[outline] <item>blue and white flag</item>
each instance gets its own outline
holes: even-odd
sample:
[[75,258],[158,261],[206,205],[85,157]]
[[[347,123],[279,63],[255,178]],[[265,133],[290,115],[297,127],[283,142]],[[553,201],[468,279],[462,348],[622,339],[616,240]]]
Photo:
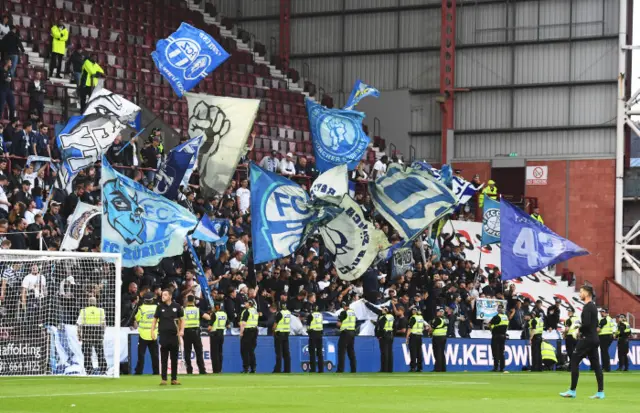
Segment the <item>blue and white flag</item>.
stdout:
[[139,133],[142,129],[142,113],[140,110],[136,116],[134,120],[129,122],[128,126],[134,129]]
[[186,23],[182,23],[176,32],[167,38],[159,40],[156,44],[156,49],[151,55],[159,71],[170,84],[179,97],[194,87],[204,78],[231,56],[220,46],[212,36]]
[[371,96],[378,98],[380,96],[380,92],[376,88],[372,87],[361,81],[357,80],[347,101],[343,109],[348,110],[352,110],[364,97]]
[[106,152],[122,129],[122,125],[118,122],[109,119],[96,114],[92,114],[85,116],[75,116],[70,118],[67,124],[56,138],[56,142],[61,154],[62,162],[56,186],[68,193],[72,193],[72,184],[73,180],[80,170],[87,168],[97,162]]
[[224,219],[211,219],[206,213],[197,225],[195,230],[191,236],[195,239],[214,243],[217,245],[225,245],[228,239],[227,234],[229,226],[228,220]]
[[419,170],[423,171],[430,172],[435,169],[432,165],[425,161],[415,161],[411,164],[411,168],[415,170]]
[[482,234],[481,245],[486,245],[500,242],[500,203],[487,197],[484,202],[482,221]]
[[324,172],[338,165],[347,164],[349,170],[355,169],[365,153],[370,140],[361,127],[365,113],[348,110],[328,109],[310,99],[306,99],[306,107],[310,124],[313,145],[317,168],[320,172]]
[[502,281],[518,278],[532,274],[554,264],[565,261],[573,257],[588,255],[588,251],[580,247],[574,243],[556,234],[547,227],[541,224],[524,212],[503,199],[500,202],[500,230]]
[[123,267],[144,266],[155,266],[165,257],[181,255],[184,251],[185,236],[197,225],[197,218],[185,208],[149,190],[141,184],[115,171],[103,156],[101,183],[103,207],[102,222],[102,252],[121,253]]
[[197,280],[201,288],[203,296],[206,298],[211,306],[214,304],[207,278],[196,250],[195,249],[191,240],[188,236],[186,241],[191,257],[192,261],[195,266],[196,271],[197,275]]
[[410,168],[403,170],[400,165],[392,164],[385,175],[379,178],[374,182],[369,183],[369,191],[376,210],[398,231],[401,238],[410,241],[419,235],[432,223],[451,211],[457,202],[454,194],[445,185],[434,178],[427,172],[414,170]]
[[251,224],[253,247],[254,263],[258,264],[290,255],[297,249],[300,244],[305,227],[312,217],[313,213],[309,206],[309,196],[299,185],[279,175],[267,171],[252,163],[250,163],[250,175],[252,224]]
[[310,197],[312,202],[317,201],[325,202],[336,205],[340,204],[343,196],[347,194],[349,190],[349,186],[347,176],[347,169],[346,165],[339,165],[319,175],[314,181],[310,189]]
[[193,155],[190,161],[187,169],[182,180],[182,185],[186,187],[189,183],[192,174],[197,164],[197,160],[199,148],[202,144],[204,136],[200,135],[200,136],[193,138],[181,145],[181,152],[192,153]]
[[467,181],[461,177],[453,176],[451,180],[451,188],[457,199],[459,206],[464,205],[481,189],[483,185],[481,184],[477,186],[471,182]]
[[154,186],[154,191],[165,196],[167,199],[175,200],[178,194],[179,188],[188,169],[191,162],[195,162],[196,154],[190,150],[194,145],[199,145],[202,141],[202,136],[190,140],[178,146],[171,150],[167,158],[160,167],[156,175]]
[[87,103],[87,106],[83,114],[86,120],[90,120],[89,115],[95,115],[109,119],[121,126],[121,130],[130,125],[135,123],[137,119],[141,123],[141,108],[122,96],[104,88],[100,88],[96,87],[92,93]]
[[340,206],[343,211],[334,219],[319,228],[320,233],[328,253],[336,268],[339,278],[350,281],[359,278],[371,266],[378,256],[379,252],[390,247],[385,235],[381,230],[376,229],[373,224],[365,219],[362,209],[350,196],[344,196]]

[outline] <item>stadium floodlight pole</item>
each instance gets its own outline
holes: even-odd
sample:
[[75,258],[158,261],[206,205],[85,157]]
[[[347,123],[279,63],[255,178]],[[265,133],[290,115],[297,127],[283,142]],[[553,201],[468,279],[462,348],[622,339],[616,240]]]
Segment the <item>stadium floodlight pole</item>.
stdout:
[[615,212],[615,237],[614,270],[615,281],[622,284],[622,268],[624,235],[623,234],[623,200],[624,166],[625,132],[626,114],[625,83],[627,80],[625,75],[628,55],[627,46],[627,0],[620,0],[619,3],[620,8],[619,13],[619,35],[618,68],[619,77],[618,82],[617,118],[616,141]]

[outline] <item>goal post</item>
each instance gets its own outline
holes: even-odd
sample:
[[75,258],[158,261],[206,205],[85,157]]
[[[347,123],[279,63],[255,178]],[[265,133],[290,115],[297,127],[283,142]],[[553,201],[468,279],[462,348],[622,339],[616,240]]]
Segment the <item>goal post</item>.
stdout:
[[121,354],[121,254],[15,250],[0,250],[0,376],[34,376],[57,375],[119,377]]

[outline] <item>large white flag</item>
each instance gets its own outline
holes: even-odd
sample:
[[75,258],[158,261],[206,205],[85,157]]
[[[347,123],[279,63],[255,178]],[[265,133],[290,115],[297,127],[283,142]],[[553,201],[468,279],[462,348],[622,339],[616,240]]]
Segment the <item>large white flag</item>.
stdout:
[[323,201],[333,204],[338,205],[341,203],[342,199],[348,192],[347,165],[343,164],[330,169],[318,176],[311,186],[310,191],[311,199]]
[[327,224],[318,228],[328,252],[334,256],[334,261],[338,275],[342,280],[354,280],[360,277],[369,268],[376,258],[378,252],[389,247],[385,234],[365,219],[364,215],[360,207],[349,195],[343,197],[340,206],[344,211]]
[[259,108],[260,100],[223,97],[199,94],[185,93],[189,107],[189,113],[188,132],[191,139],[204,134],[205,138],[199,150],[197,162],[200,175],[200,183],[204,196],[224,192],[231,180],[240,159],[248,150],[247,141]]
[[87,104],[87,106],[83,114],[85,116],[93,114],[98,114],[105,117],[117,119],[123,128],[135,120],[141,108],[125,98],[104,88],[95,88]]
[[79,244],[84,235],[85,230],[89,221],[96,215],[100,214],[102,207],[88,204],[79,201],[74,212],[69,218],[68,227],[60,247],[61,250],[72,251],[76,250],[79,246]]

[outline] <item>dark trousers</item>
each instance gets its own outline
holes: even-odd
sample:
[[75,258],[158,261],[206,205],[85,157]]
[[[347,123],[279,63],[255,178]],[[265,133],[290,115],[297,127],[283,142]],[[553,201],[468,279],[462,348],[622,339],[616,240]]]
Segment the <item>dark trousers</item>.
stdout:
[[350,364],[350,369],[351,373],[356,373],[356,357],[354,347],[355,331],[349,331],[345,330],[340,333],[338,344],[338,361],[337,372],[340,373],[344,372],[345,357],[345,353],[347,353],[349,358]]
[[58,76],[60,76],[61,71],[62,61],[64,56],[61,54],[56,53],[52,52],[50,56],[49,77],[52,77],[55,68],[57,71]]
[[44,101],[42,100],[37,100],[32,98],[30,101],[29,108],[29,112],[31,113],[36,112],[39,119],[43,119],[44,107]]
[[87,106],[87,102],[91,95],[94,88],[87,86],[82,85],[78,87],[78,95],[80,99],[81,107],[81,112],[84,112]]
[[611,367],[610,364],[610,360],[609,349],[613,339],[612,335],[601,335],[599,337],[600,345],[599,343],[602,362],[602,369],[606,372],[610,371]]
[[572,336],[568,335],[565,339],[565,344],[567,355],[568,358],[571,359],[574,352],[577,340]]
[[14,120],[16,116],[16,109],[15,98],[13,92],[9,88],[5,90],[0,90],[0,119],[3,118],[5,105],[8,105],[9,109],[9,120]]
[[249,369],[255,373],[256,368],[256,364],[255,349],[257,345],[257,328],[245,328],[243,335],[240,341],[242,362],[243,364],[243,371],[249,371]]
[[273,371],[275,373],[282,373],[282,363],[284,358],[284,373],[291,373],[291,360],[289,344],[289,333],[276,332],[274,338],[275,355],[276,357],[275,365]]
[[392,333],[387,333],[379,339],[379,343],[381,356],[381,363],[380,372],[385,372],[389,373],[393,372],[393,353],[392,349],[393,343],[393,337]]
[[151,357],[152,367],[154,376],[159,374],[158,348],[157,341],[153,340],[144,340],[140,338],[138,342],[137,361],[135,369],[135,374],[139,375],[143,373],[145,358],[146,350],[148,349]]
[[[107,365],[104,354],[104,350],[103,343],[102,339],[98,340],[83,340],[81,348],[84,356],[84,366],[85,370],[88,375],[96,373],[101,374],[105,373],[107,370]],[[95,350],[98,359],[99,369],[95,370],[93,369],[92,358],[92,350]]]
[[170,356],[171,362],[171,381],[177,380],[178,360],[179,344],[179,340],[177,336],[164,337],[160,336],[161,356],[161,376],[163,381],[167,381],[168,361]]
[[618,339],[618,363],[619,369],[627,371],[629,367],[629,360],[628,356],[629,348],[629,344],[628,339]]
[[184,348],[183,355],[188,375],[193,373],[193,369],[191,361],[191,351],[194,350],[196,357],[196,361],[200,374],[206,374],[205,364],[204,366],[203,348],[199,328],[187,328],[184,332],[184,336],[183,340],[184,344]]
[[447,338],[443,336],[432,337],[432,344],[435,364],[434,369],[435,372],[446,372],[446,363],[445,354],[446,344]]
[[223,356],[223,352],[224,336],[223,332],[215,332],[210,334],[210,354],[213,373],[220,373],[222,370]]
[[598,341],[579,340],[577,344],[571,360],[571,390],[576,390],[579,376],[579,365],[583,358],[588,357],[590,364],[595,373],[598,386],[598,391],[603,391],[603,376],[602,369],[600,364],[598,351],[599,345]]
[[504,371],[505,365],[505,349],[506,335],[499,334],[492,336],[491,343],[491,347],[494,361],[493,365],[495,370]]
[[316,359],[317,361],[317,370],[320,374],[324,372],[323,345],[323,337],[321,332],[315,332],[309,331],[309,340],[308,344],[310,360],[310,372],[316,372]]
[[542,335],[537,333],[531,340],[532,367],[531,370],[534,371],[542,371],[542,357],[541,353]]

